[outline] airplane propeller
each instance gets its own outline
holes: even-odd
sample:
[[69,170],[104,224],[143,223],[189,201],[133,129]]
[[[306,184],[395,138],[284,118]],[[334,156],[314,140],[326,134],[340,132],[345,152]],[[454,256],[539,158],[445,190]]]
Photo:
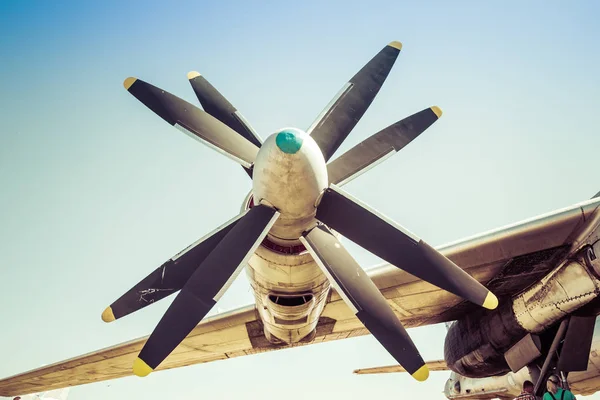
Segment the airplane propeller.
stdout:
[[[383,259],[417,277],[481,306],[491,309],[497,307],[497,299],[490,291],[447,258],[409,231],[370,208],[335,185],[342,184],[387,156],[398,151],[417,137],[442,115],[439,107],[431,107],[393,124],[366,140],[327,165],[331,183],[323,193],[316,207],[317,226],[306,232],[299,238],[334,287],[363,324],[394,358],[417,380],[426,380],[429,372],[419,352],[382,293],[332,233],[332,229]],[[136,375],[144,376],[156,369],[206,315],[227,289],[279,217],[279,212],[269,205],[259,203],[200,240],[164,264],[132,288],[103,312],[102,319],[109,322],[142,308],[175,292],[180,291],[150,336],[134,363],[133,370]],[[187,75],[191,85],[205,111],[163,90],[136,78],[127,78],[123,84],[129,92],[165,121],[241,164],[252,178],[252,167],[262,141],[237,110],[200,74],[192,72]],[[326,161],[330,159],[369,107],[388,75],[403,46],[398,42],[392,42],[371,59],[343,88],[308,130],[321,150]],[[150,283],[158,290],[147,294],[146,302],[132,302],[138,292]]]

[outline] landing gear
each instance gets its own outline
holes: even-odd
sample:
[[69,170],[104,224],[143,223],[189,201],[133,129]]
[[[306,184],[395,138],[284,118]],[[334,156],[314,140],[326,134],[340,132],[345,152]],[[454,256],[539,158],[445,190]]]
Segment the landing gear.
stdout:
[[551,363],[555,360],[555,356],[557,352],[558,348],[566,333],[568,327],[569,319],[564,319],[561,323],[555,335],[547,355],[541,368],[539,376],[535,385],[534,392],[536,396],[542,396],[545,388],[544,384],[547,378],[551,372]]
[[569,389],[569,385],[567,379],[569,372],[587,370],[596,316],[582,315],[572,315],[561,322],[555,334],[542,366],[537,377],[534,391],[536,396],[542,396],[544,392],[546,380],[553,373],[559,376],[564,389]]

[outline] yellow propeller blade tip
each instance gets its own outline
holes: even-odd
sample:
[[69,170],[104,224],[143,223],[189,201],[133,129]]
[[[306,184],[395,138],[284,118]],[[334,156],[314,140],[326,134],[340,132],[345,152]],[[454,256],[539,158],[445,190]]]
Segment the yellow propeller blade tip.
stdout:
[[417,370],[417,371],[412,374],[412,377],[418,381],[422,382],[428,379],[429,375],[429,370],[427,366],[428,365],[424,365]]
[[188,80],[191,80],[197,77],[201,76],[201,74],[195,71],[190,71],[187,75]]
[[144,377],[150,374],[153,370],[151,367],[146,364],[143,360],[138,357],[137,357],[133,364],[133,372],[136,376],[140,377]]
[[129,77],[124,80],[123,84],[125,88],[125,89],[129,90],[129,89],[137,80],[138,79],[133,77]]
[[488,292],[483,304],[483,307],[491,310],[495,309],[498,305],[498,300],[496,296],[491,292]]
[[435,106],[431,107],[431,109],[436,115],[438,119],[442,116],[442,111],[438,106]]
[[112,308],[109,306],[103,311],[101,317],[103,321],[108,323],[114,321],[115,321],[115,317],[113,313]]
[[388,46],[398,49],[399,50],[403,49],[402,48],[402,43],[398,41],[393,41],[388,44]]

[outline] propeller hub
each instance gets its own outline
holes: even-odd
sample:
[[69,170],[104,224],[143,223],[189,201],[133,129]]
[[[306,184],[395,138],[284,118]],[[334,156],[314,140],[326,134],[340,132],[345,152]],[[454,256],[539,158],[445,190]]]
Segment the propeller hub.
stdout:
[[278,244],[299,245],[298,238],[306,229],[314,224],[314,217],[316,212],[315,203],[328,184],[327,169],[321,150],[313,139],[305,132],[297,128],[285,127],[268,136],[263,143],[255,159],[253,173],[253,192],[255,204],[265,203],[274,206],[281,214],[270,233]]

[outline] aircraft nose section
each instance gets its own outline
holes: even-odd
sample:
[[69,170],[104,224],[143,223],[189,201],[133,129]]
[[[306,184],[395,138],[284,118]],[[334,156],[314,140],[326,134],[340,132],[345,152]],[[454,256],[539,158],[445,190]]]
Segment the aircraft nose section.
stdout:
[[292,129],[285,129],[278,133],[276,137],[276,144],[279,149],[285,153],[290,154],[294,154],[298,152],[302,146],[303,142],[303,136],[298,132],[296,132]]

